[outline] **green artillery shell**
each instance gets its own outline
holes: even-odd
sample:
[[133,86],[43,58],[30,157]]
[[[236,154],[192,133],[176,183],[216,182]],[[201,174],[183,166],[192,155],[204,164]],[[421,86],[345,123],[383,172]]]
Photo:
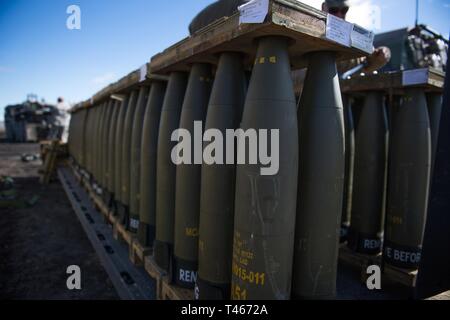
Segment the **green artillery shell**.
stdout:
[[121,101],[115,101],[113,110],[108,139],[108,173],[109,177],[108,184],[108,190],[114,197],[115,187],[115,150],[116,146],[115,141],[115,136],[117,128],[118,117],[120,109]]
[[101,185],[101,172],[102,150],[102,139],[101,135],[103,127],[104,122],[104,118],[106,107],[106,102],[103,102],[98,108],[98,114],[97,125],[95,134],[95,152],[94,150],[95,157],[94,177],[95,177],[96,184]]
[[427,93],[427,103],[430,120],[430,124],[432,147],[432,155],[431,176],[432,179],[434,171],[434,166],[436,155],[437,147],[439,136],[440,123],[443,103],[443,98],[442,94],[434,93]]
[[128,227],[129,216],[129,199],[130,173],[131,151],[131,139],[133,126],[134,116],[138,102],[138,98],[140,94],[140,90],[134,90],[131,94],[125,118],[123,128],[122,149],[121,164],[120,162],[121,170],[121,202],[118,209],[119,219],[120,223],[127,227]]
[[[217,164],[207,164],[203,163],[201,175],[202,179],[201,187],[199,241],[199,261],[197,285],[198,298],[202,300],[219,299],[230,299],[232,249],[234,216],[235,178],[235,165]],[[237,53],[223,53],[220,59],[214,82],[208,109],[205,130],[212,129],[218,129],[225,138],[227,129],[236,129],[240,123],[246,92],[246,78],[242,62],[242,56]],[[222,152],[226,160],[226,148],[224,143]]]
[[[238,164],[236,171],[236,185],[231,297],[235,300],[260,299],[289,299],[291,291],[292,269],[295,223],[297,190],[298,162],[298,128],[296,114],[296,103],[291,76],[290,62],[287,49],[289,40],[282,37],[266,37],[260,39],[255,62],[246,99],[241,127],[244,131],[259,130],[259,152],[262,146],[271,152],[272,156],[279,158],[278,171],[266,173],[268,166],[259,161],[252,165],[247,159],[246,164]],[[264,134],[263,130],[267,130],[267,144],[260,141]]]
[[149,89],[147,86],[142,86],[137,106],[134,117],[132,132],[131,147],[130,170],[130,193],[129,197],[130,201],[130,215],[129,228],[132,233],[137,233],[139,225],[139,215],[140,195],[141,159],[141,151],[142,135],[144,120],[147,104]]
[[180,120],[181,110],[183,103],[187,82],[187,74],[180,72],[173,72],[170,76],[166,92],[162,109],[158,139],[157,160],[157,185],[156,190],[157,194],[156,203],[156,235],[154,247],[154,255],[155,261],[159,267],[166,271],[170,271],[173,252],[174,230],[175,199],[176,179],[176,167],[171,158],[171,153],[177,142],[171,142],[171,136],[174,130],[178,129]]
[[354,169],[355,147],[355,137],[354,122],[352,108],[352,99],[347,94],[343,98],[345,133],[345,166],[344,187],[343,206],[341,222],[341,230],[340,241],[341,243],[347,241],[348,230],[350,226],[352,206],[353,185]]
[[107,110],[106,119],[103,135],[103,158],[102,162],[103,170],[103,185],[104,191],[108,191],[109,179],[109,159],[108,155],[109,147],[109,136],[114,108],[116,101],[111,99],[108,104]]
[[[198,235],[200,203],[201,165],[194,163],[194,154],[195,150],[192,151],[192,164],[182,164],[177,166],[176,179],[175,227],[174,233],[175,281],[178,285],[186,287],[193,288],[197,277],[198,259]],[[194,140],[194,121],[199,121],[204,122],[212,85],[212,81],[211,66],[207,64],[194,64],[190,74],[182,109],[180,120],[180,128],[188,130]]]
[[140,205],[139,214],[140,222],[138,232],[138,238],[141,244],[145,247],[153,247],[155,236],[156,210],[156,181],[157,159],[158,136],[162,105],[164,101],[164,97],[166,89],[166,82],[154,81],[149,94],[147,109],[144,118],[143,132],[141,148],[141,161],[140,200]]
[[298,199],[296,225],[293,294],[293,298],[300,299],[323,299],[334,298],[336,293],[336,285],[337,263],[343,196],[343,187],[345,167],[345,141],[343,107],[335,61],[335,54],[331,52],[316,52],[309,55],[309,65],[299,109],[300,155],[299,161],[300,165]]
[[129,102],[130,96],[127,96],[122,102],[121,104],[117,123],[115,140],[116,144],[115,155],[115,186],[114,191],[115,195],[116,205],[120,205],[122,196],[121,188],[122,184],[121,173],[122,149],[123,143],[123,135],[125,118]]
[[431,142],[430,125],[425,95],[420,89],[408,89],[403,98],[403,104],[396,115],[392,141],[389,173],[385,236],[383,260],[390,265],[411,269],[417,268],[420,262],[423,237],[426,219],[430,179],[431,155]]
[[355,161],[353,187],[353,199],[351,219],[351,223],[348,238],[348,246],[353,250],[360,253],[369,254],[377,254],[381,251],[384,227],[384,219],[385,213],[384,204],[384,200],[386,189],[386,179],[385,175],[387,164],[389,135],[388,130],[387,117],[384,102],[384,98],[382,92],[369,92],[366,96],[356,132]]

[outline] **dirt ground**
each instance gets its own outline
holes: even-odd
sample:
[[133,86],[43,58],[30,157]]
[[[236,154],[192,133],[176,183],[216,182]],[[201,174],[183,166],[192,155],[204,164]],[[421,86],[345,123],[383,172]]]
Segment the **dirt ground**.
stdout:
[[[103,268],[71,207],[62,187],[58,182],[54,182],[47,186],[40,185],[38,175],[38,169],[41,164],[40,160],[26,163],[21,161],[21,155],[25,153],[39,154],[39,146],[35,144],[6,144],[0,142],[0,175],[9,176],[14,179],[14,187],[18,192],[19,200],[27,201],[36,196],[40,197],[35,205],[20,209],[0,208],[0,299],[38,299],[63,300],[72,299],[91,300],[118,299],[116,292],[107,274]],[[69,265],[78,265],[81,269],[81,290],[71,291],[67,289],[66,283],[68,276],[65,271]]]

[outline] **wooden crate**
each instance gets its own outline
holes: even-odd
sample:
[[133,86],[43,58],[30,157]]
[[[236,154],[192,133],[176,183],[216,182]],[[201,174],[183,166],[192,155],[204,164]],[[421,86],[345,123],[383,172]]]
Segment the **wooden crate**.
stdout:
[[162,295],[161,300],[194,300],[194,290],[192,289],[187,289],[176,286],[168,283],[167,278],[165,278],[162,282]]
[[135,237],[130,246],[129,255],[130,260],[133,264],[137,266],[141,266],[144,265],[144,261],[145,257],[152,255],[153,251],[153,248],[148,247],[144,247],[142,246],[137,238],[136,239]]
[[149,275],[149,276],[155,280],[156,284],[156,299],[158,300],[162,300],[162,285],[167,276],[167,274],[165,271],[158,267],[152,256],[146,256],[144,259],[144,268]]
[[384,263],[383,268],[383,276],[394,282],[396,282],[411,288],[415,288],[417,280],[418,270],[411,270],[395,267]]

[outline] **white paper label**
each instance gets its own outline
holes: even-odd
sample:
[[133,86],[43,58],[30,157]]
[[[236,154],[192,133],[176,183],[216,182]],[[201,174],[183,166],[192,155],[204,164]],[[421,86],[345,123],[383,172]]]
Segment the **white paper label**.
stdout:
[[351,35],[353,27],[353,24],[349,23],[344,20],[332,15],[328,14],[327,17],[326,34],[326,38],[333,41],[345,46],[350,47],[351,45]]
[[138,81],[143,82],[145,79],[146,81],[147,71],[147,64],[143,64],[145,65],[141,66],[140,71],[140,80]]
[[403,72],[403,76],[402,80],[403,86],[415,85],[420,84],[426,84],[428,81],[428,75],[429,71],[426,67],[422,69],[408,70]]
[[249,2],[238,7],[240,14],[239,24],[246,23],[263,23],[268,13],[269,7],[269,0],[253,0]]
[[374,33],[361,27],[357,25],[353,25],[353,28],[351,34],[351,46],[355,48],[359,49],[368,53],[372,53],[373,51],[373,47]]

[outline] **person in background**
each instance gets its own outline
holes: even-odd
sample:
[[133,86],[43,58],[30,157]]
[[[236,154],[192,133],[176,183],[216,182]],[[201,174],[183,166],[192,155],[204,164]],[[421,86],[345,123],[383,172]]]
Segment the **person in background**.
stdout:
[[[373,53],[370,55],[352,59],[345,61],[339,61],[337,64],[337,68],[340,75],[359,65],[363,64],[364,68],[359,72],[367,74],[377,71],[386,65],[391,60],[391,50],[386,47],[375,48]],[[322,11],[328,13],[344,20],[346,19],[346,16],[350,9],[350,5],[348,0],[327,0],[322,3]],[[306,77],[307,69],[293,70],[292,75],[297,96],[301,96],[305,79]]]
[[[338,70],[344,72],[359,64],[363,64],[367,65],[362,70],[362,72],[367,73],[371,73],[380,69],[386,65],[390,61],[391,57],[391,50],[387,47],[378,47],[380,48],[375,48],[374,52],[369,56],[338,63]],[[326,0],[322,5],[322,11],[326,12],[339,18],[346,20],[346,16],[350,8],[349,0]]]
[[59,114],[56,119],[58,123],[59,129],[60,130],[58,135],[63,143],[67,143],[68,141],[68,132],[70,121],[70,115],[69,111],[70,107],[66,102],[65,104],[64,98],[60,97],[57,100],[57,107]]

